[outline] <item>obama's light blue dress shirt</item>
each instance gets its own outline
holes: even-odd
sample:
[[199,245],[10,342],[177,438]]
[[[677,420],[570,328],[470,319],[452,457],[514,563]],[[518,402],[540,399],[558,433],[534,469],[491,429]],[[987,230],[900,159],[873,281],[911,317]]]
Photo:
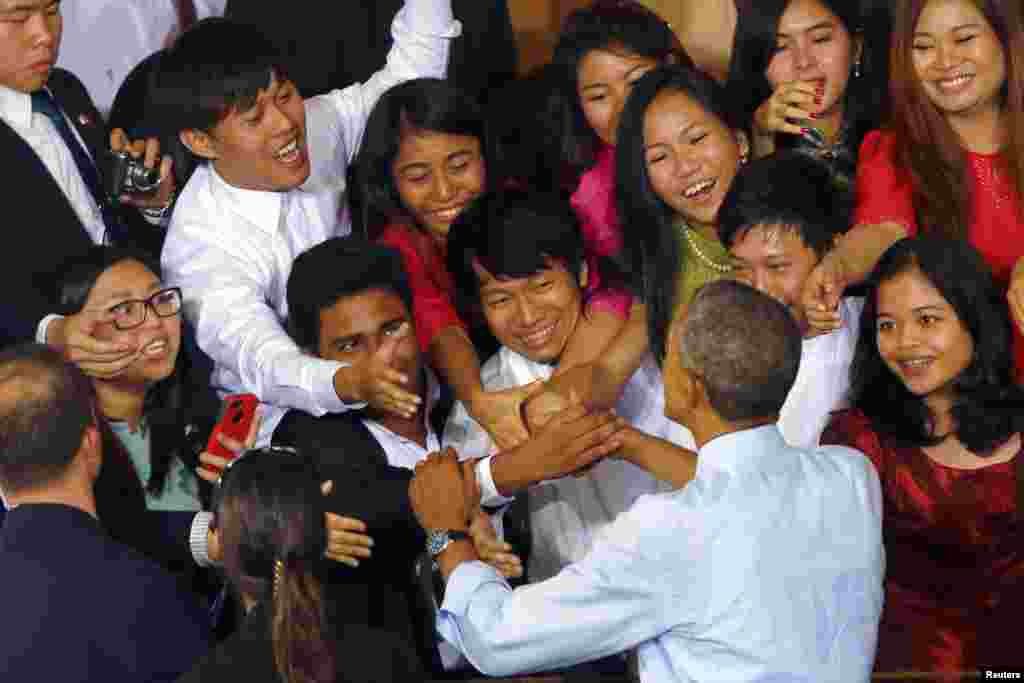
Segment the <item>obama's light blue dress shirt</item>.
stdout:
[[719,436],[700,449],[696,479],[678,491],[644,496],[606,528],[587,557],[546,581],[512,590],[496,571],[481,562],[463,563],[450,576],[438,622],[440,633],[486,675],[503,675],[559,668],[637,647],[641,679],[644,683],[681,681],[846,683],[870,679],[883,596],[884,556],[881,533],[881,494],[877,474],[867,458],[853,449],[833,446],[804,451],[786,445],[775,424]]

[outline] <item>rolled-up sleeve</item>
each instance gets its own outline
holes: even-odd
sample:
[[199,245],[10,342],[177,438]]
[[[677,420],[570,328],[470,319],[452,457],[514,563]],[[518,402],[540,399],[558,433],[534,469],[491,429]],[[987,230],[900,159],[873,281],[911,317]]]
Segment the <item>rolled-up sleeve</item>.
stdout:
[[451,40],[461,34],[461,24],[453,18],[450,0],[408,0],[392,21],[393,45],[388,55],[385,66],[366,81],[321,96],[331,103],[337,114],[333,121],[338,136],[347,151],[347,162],[351,162],[359,147],[369,114],[379,97],[390,88],[404,81],[424,77],[445,78]]

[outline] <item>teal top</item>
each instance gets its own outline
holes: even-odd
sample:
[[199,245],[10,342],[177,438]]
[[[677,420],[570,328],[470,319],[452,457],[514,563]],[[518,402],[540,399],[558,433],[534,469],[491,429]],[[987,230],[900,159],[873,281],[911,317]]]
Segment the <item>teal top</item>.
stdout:
[[163,488],[157,495],[146,489],[151,474],[151,433],[144,423],[140,423],[138,430],[132,431],[126,422],[112,422],[111,427],[128,453],[145,492],[147,508],[151,510],[172,511],[198,511],[202,508],[199,496],[198,481],[195,474],[177,457],[172,458]]

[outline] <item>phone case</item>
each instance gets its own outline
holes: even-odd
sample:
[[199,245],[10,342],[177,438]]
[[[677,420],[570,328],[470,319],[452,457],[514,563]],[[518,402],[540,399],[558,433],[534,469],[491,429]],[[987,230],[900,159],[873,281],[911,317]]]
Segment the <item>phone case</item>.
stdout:
[[224,398],[222,416],[212,431],[206,449],[209,453],[229,460],[233,459],[236,455],[221,445],[217,437],[221,434],[238,442],[244,442],[249,433],[253,421],[255,417],[258,400],[254,394],[234,394]]

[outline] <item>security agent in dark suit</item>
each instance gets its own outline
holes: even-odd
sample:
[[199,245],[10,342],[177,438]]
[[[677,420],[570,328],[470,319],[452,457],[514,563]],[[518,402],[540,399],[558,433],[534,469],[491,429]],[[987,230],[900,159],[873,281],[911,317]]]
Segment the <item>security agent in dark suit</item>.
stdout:
[[113,681],[172,681],[209,649],[205,614],[161,568],[108,538],[97,520],[93,490],[103,459],[91,385],[81,372],[48,347],[29,343],[0,352],[0,483],[12,508],[0,533],[0,601],[9,617],[0,624],[0,666],[7,681],[72,681],[106,683]]
[[[60,264],[84,251],[89,245],[100,241],[159,250],[160,230],[146,223],[134,207],[156,210],[169,206],[174,190],[170,158],[161,160],[156,140],[131,142],[116,130],[112,136],[81,83],[71,73],[52,68],[58,54],[62,25],[59,2],[52,0],[21,0],[0,3],[0,155],[12,171],[4,175],[4,193],[9,199],[7,215],[17,221],[7,232],[12,236],[0,258],[0,348],[14,342],[34,339],[43,316],[53,312],[53,276]],[[135,349],[118,349],[93,338],[88,314],[51,322],[46,331],[47,341],[61,348],[88,373],[115,374],[134,358]],[[124,196],[116,207],[107,190],[108,149],[127,152],[150,168],[160,167],[161,183],[153,194]],[[52,150],[41,155],[42,147]]]

